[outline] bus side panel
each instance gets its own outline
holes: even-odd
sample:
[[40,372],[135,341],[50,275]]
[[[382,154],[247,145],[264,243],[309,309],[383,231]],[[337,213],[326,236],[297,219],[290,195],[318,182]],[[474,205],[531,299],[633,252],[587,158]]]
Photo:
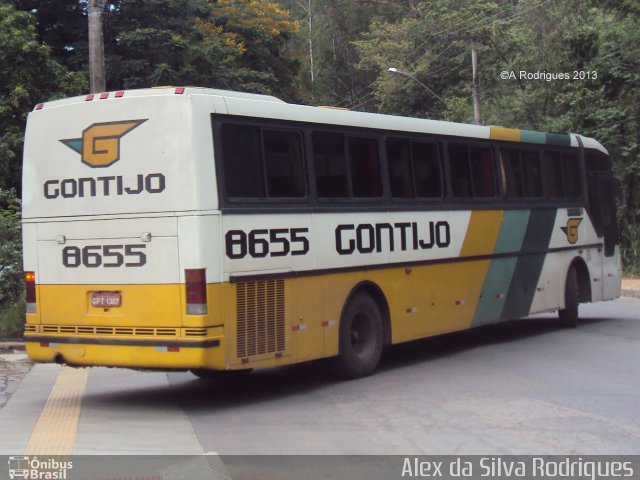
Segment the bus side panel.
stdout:
[[610,257],[604,257],[603,272],[603,300],[611,300],[620,297],[621,293],[622,265],[621,255],[619,246],[616,246],[614,255]]

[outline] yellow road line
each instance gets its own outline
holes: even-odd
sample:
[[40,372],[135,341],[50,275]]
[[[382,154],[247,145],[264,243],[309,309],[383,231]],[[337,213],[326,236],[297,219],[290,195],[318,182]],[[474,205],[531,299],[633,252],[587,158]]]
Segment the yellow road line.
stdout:
[[78,369],[64,366],[59,373],[45,405],[24,452],[24,455],[71,455],[74,445],[81,409],[82,400],[88,377],[88,368]]

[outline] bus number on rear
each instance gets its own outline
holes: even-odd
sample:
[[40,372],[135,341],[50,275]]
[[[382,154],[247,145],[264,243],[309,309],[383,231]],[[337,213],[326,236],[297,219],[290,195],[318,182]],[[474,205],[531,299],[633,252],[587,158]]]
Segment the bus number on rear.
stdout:
[[62,249],[62,262],[65,267],[70,268],[76,268],[82,266],[89,268],[108,267],[143,267],[148,259],[143,251],[147,246],[143,244],[131,244],[129,245],[89,245],[82,248],[75,246],[68,246]]

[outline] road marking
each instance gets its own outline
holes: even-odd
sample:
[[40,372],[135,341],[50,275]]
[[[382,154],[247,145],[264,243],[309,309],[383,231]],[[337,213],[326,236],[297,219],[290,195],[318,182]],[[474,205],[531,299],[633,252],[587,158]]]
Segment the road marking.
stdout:
[[24,455],[71,455],[73,450],[81,410],[81,406],[89,372],[87,368],[80,369],[63,366],[59,373],[36,425],[24,451]]

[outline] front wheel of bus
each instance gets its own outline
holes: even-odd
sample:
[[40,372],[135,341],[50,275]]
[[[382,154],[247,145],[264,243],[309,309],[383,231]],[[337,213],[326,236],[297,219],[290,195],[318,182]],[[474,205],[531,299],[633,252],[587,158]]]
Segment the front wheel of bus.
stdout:
[[350,300],[344,311],[340,324],[339,354],[336,360],[337,371],[343,378],[352,379],[367,376],[374,372],[380,360],[383,347],[383,327],[382,318],[377,303],[366,293],[357,293]]
[[560,322],[563,327],[568,328],[576,328],[578,324],[578,313],[580,294],[576,269],[574,267],[570,267],[567,276],[565,288],[565,308],[558,312]]

